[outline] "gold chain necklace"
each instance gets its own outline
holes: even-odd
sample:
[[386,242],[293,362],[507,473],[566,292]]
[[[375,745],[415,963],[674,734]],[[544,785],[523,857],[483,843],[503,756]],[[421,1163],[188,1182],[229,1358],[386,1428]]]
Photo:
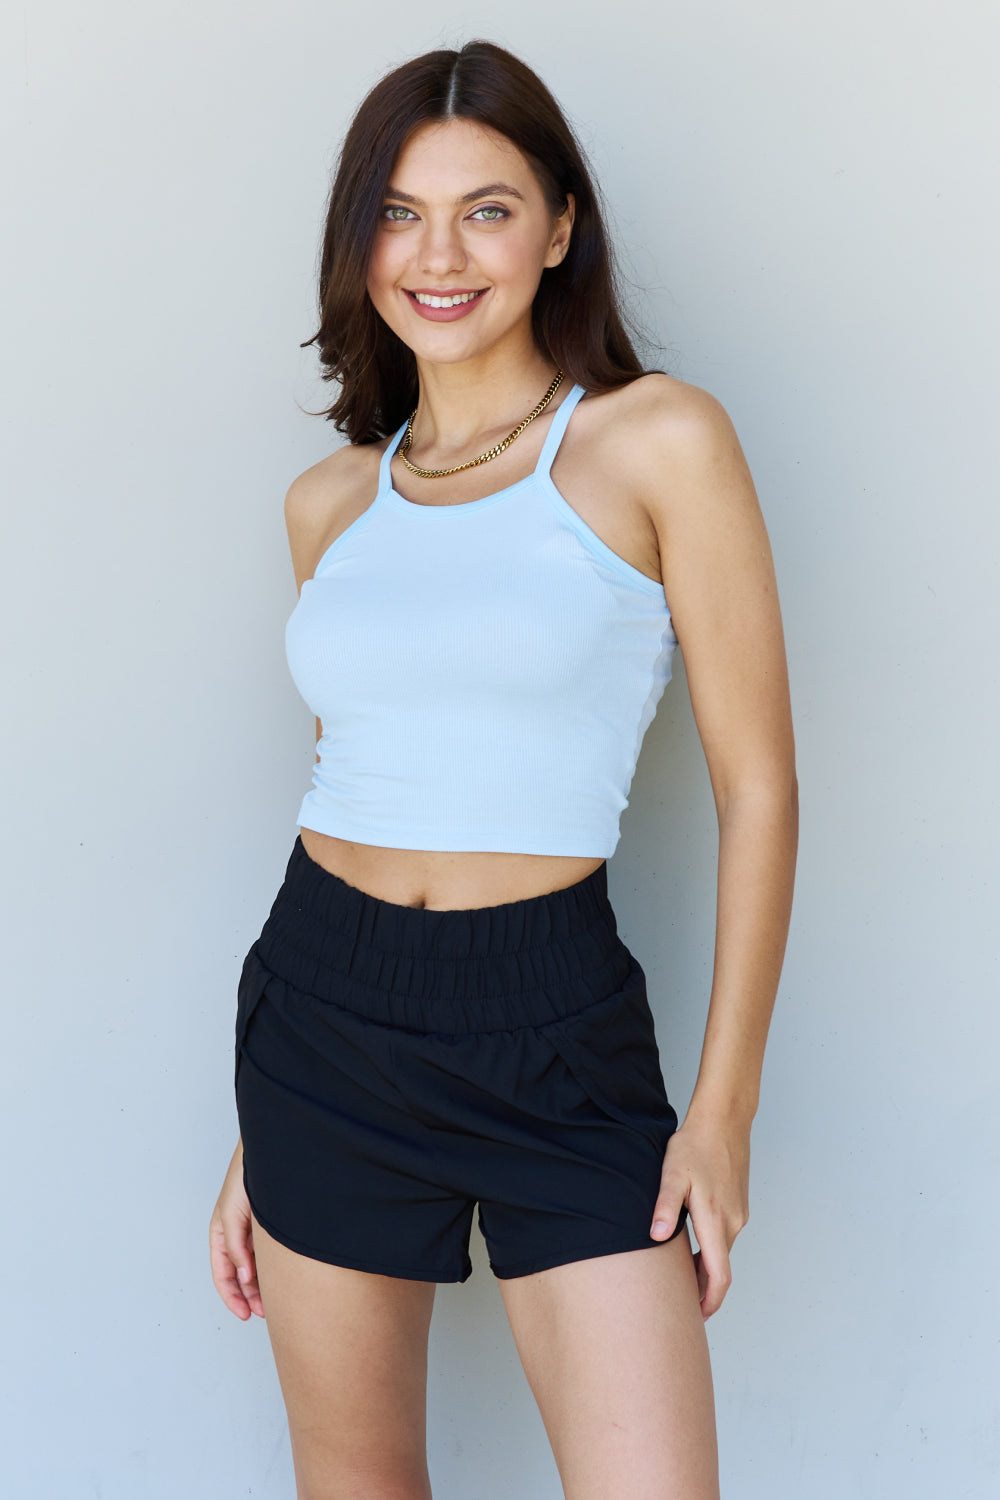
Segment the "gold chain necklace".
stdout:
[[482,455],[452,468],[444,469],[427,469],[416,466],[406,456],[412,442],[412,427],[417,409],[411,414],[401,443],[397,451],[407,469],[414,474],[424,478],[445,477],[488,462],[503,452],[546,407],[563,380],[563,371],[559,369],[542,399],[521,423],[500,443]]

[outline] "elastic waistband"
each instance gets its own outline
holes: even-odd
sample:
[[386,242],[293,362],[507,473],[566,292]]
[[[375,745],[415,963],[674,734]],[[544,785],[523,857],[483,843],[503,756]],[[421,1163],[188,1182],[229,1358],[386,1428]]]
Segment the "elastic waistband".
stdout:
[[306,994],[394,1026],[453,1033],[507,1029],[561,1018],[622,987],[635,961],[618,935],[616,919],[608,897],[606,862],[576,884],[534,897],[481,908],[435,910],[390,903],[350,885],[312,860],[297,836],[282,885],[255,946],[257,959],[273,974]]

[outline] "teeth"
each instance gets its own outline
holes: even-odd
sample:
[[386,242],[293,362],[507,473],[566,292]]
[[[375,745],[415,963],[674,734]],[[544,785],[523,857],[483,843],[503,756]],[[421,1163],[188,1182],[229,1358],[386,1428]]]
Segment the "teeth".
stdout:
[[419,304],[438,308],[449,308],[453,306],[466,303],[478,296],[479,292],[472,292],[449,297],[443,297],[420,293],[413,293]]

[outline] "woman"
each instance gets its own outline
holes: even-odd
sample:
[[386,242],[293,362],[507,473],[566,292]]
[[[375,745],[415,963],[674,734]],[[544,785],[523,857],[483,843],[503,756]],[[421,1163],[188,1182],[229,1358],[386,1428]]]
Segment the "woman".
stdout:
[[[291,484],[285,511],[299,597],[286,632],[291,673],[317,716],[318,759],[283,886],[244,965],[238,1000],[236,1080],[241,1136],[211,1221],[213,1279],[235,1315],[265,1314],[287,1410],[299,1496],[429,1497],[425,1442],[426,1343],[436,1281],[466,1280],[473,1207],[568,1497],[705,1500],[718,1494],[714,1412],[704,1321],[719,1308],[730,1282],[729,1251],[747,1216],[749,1137],[791,905],[798,801],[781,623],[767,537],[742,452],[724,411],[707,393],[640,365],[624,328],[595,190],[560,109],[535,74],[501,48],[480,42],[418,58],[384,78],[362,104],[346,138],[329,206],[321,273],[319,351],[341,394],[327,413],[351,441]],[[642,738],[680,642],[717,805],[720,833],[716,962],[701,1068],[683,1125],[666,1099],[642,968],[617,935],[605,877]]]

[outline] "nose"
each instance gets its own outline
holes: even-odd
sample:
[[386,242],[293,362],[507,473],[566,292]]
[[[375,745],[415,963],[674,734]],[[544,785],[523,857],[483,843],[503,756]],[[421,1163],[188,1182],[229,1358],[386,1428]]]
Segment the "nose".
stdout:
[[441,277],[463,270],[467,262],[467,254],[458,229],[450,219],[433,222],[429,218],[424,224],[420,245],[419,264],[421,272],[431,277]]

